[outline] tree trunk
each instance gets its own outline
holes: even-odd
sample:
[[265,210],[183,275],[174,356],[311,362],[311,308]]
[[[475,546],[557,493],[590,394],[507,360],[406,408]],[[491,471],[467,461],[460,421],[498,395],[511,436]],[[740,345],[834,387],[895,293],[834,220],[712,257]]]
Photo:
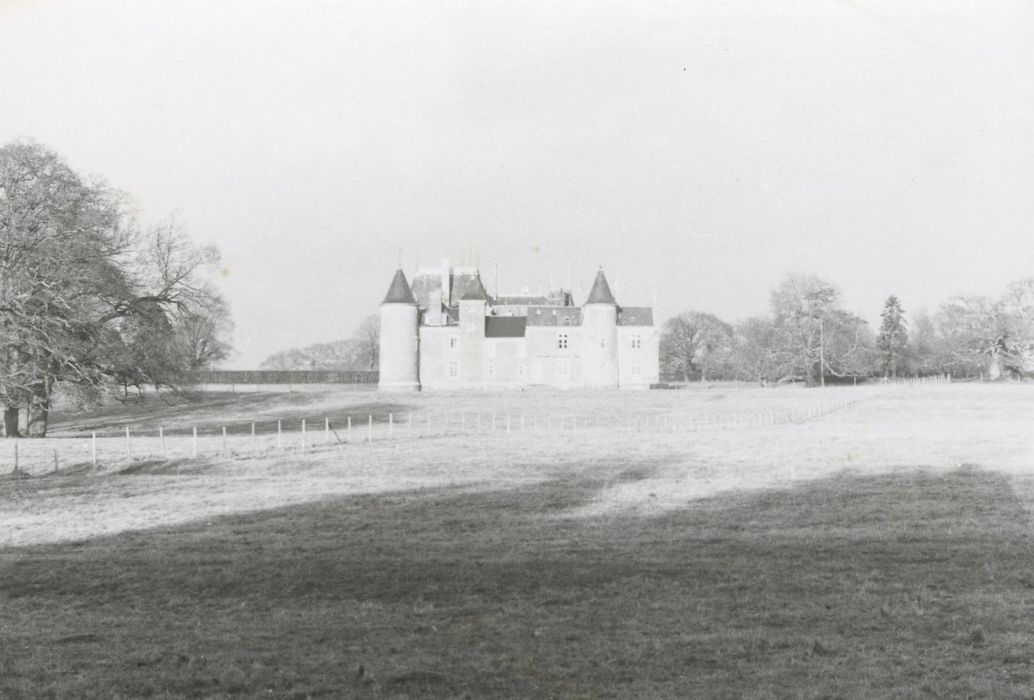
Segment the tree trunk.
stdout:
[[19,425],[20,409],[17,407],[5,406],[4,411],[4,435],[8,438],[14,438],[21,437],[19,430]]
[[32,393],[29,404],[27,432],[29,437],[38,438],[46,437],[49,417],[49,392],[47,386],[42,386]]
[[823,321],[820,317],[819,330],[819,336],[820,340],[819,345],[819,378],[820,386],[825,387],[825,367],[824,344],[824,326]]

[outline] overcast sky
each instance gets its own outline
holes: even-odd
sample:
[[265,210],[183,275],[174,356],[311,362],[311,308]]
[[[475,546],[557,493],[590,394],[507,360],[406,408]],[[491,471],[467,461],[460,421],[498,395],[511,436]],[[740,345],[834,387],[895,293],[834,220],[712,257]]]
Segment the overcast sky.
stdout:
[[908,311],[935,307],[953,293],[998,294],[1007,282],[1034,274],[1034,3],[859,0],[800,2],[262,2],[94,0],[88,3],[0,0],[0,142],[29,137],[55,149],[83,173],[100,175],[133,197],[145,221],[176,213],[196,240],[217,244],[224,256],[223,289],[233,306],[237,352],[228,366],[253,367],[273,351],[347,337],[382,299],[402,251],[403,267],[475,257],[492,292],[496,266],[502,292],[568,281],[582,299],[599,265],[607,272],[619,304],[655,304],[659,320],[689,308],[711,311],[731,321],[765,311],[771,289],[789,272],[814,272],[839,284],[847,307],[875,323],[886,295],[897,294]]

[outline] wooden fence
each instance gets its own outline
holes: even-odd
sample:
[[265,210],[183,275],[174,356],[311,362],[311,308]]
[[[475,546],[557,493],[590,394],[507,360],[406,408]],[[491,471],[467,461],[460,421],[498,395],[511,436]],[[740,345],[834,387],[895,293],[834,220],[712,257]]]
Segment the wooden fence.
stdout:
[[279,370],[210,370],[194,372],[189,376],[188,383],[199,385],[211,384],[230,385],[282,384],[289,385],[316,384],[376,384],[380,374],[376,371],[338,371],[304,370],[283,371]]
[[31,439],[25,438],[0,441],[0,473],[37,474],[73,469],[130,468],[134,462],[232,458],[286,450],[299,452],[343,446],[357,446],[378,442],[474,434],[488,440],[509,435],[571,435],[576,432],[637,435],[686,434],[798,424],[819,420],[835,412],[882,395],[893,388],[948,383],[949,377],[929,377],[874,383],[833,398],[825,398],[822,391],[806,391],[790,406],[780,406],[778,410],[692,411],[662,411],[651,414],[623,414],[480,411],[454,411],[408,412],[281,419],[269,419],[169,428],[160,426],[144,429],[128,425],[88,434]]

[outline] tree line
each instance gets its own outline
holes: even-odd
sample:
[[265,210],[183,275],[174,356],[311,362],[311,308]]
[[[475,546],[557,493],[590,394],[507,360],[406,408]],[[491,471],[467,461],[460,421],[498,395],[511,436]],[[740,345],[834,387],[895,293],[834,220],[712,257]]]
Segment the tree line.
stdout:
[[29,436],[45,436],[54,393],[60,391],[80,403],[94,402],[107,393],[127,394],[130,388],[174,386],[187,371],[205,368],[228,356],[231,325],[228,305],[210,280],[220,258],[216,248],[195,246],[174,219],[144,227],[136,220],[127,196],[99,179],[80,176],[58,154],[35,142],[15,142],[0,147],[0,401],[4,408],[5,436],[20,435],[19,417],[24,412]]
[[885,300],[879,328],[874,332],[865,320],[843,309],[841,294],[833,283],[812,275],[790,275],[770,294],[770,312],[732,324],[704,311],[688,311],[666,321],[660,333],[661,374],[673,379],[732,379],[765,383],[794,381],[814,385],[859,378],[944,374],[960,377],[1026,377],[1034,375],[1034,278],[1013,282],[998,299],[976,296],[955,296],[946,301],[933,314],[922,311],[910,316],[894,294]]
[[364,319],[349,339],[314,344],[301,348],[294,348],[275,353],[266,358],[260,365],[261,370],[318,370],[341,371],[373,371],[379,368],[379,315],[375,314]]

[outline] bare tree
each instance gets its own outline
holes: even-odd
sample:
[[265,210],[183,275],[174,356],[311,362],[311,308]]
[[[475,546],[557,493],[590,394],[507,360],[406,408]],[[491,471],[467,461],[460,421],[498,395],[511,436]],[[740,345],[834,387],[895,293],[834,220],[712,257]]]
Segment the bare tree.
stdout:
[[772,380],[778,371],[778,348],[776,340],[776,333],[772,320],[764,315],[745,319],[736,325],[734,345],[730,361],[736,378],[764,383]]
[[379,365],[379,340],[380,328],[379,323],[380,319],[378,314],[374,314],[365,318],[361,323],[352,338],[354,350],[353,368],[358,369],[364,369],[368,371],[376,370]]
[[833,284],[812,275],[790,275],[772,294],[771,300],[776,351],[774,361],[781,379],[800,379],[811,385],[824,385],[826,376],[848,376],[867,372],[871,362],[872,339],[864,320],[841,309],[839,292]]
[[665,323],[661,333],[660,342],[661,368],[665,373],[682,374],[688,378],[698,376],[704,380],[719,374],[732,349],[733,339],[732,327],[713,314],[691,310],[670,319]]
[[36,143],[14,143],[0,148],[0,328],[4,332],[0,338],[0,399],[4,402],[6,435],[17,434],[19,409],[27,409],[29,435],[42,436],[46,433],[51,397],[57,385],[70,386],[79,397],[93,398],[115,377],[152,373],[169,358],[166,346],[156,340],[171,326],[170,314],[197,307],[208,294],[203,270],[218,261],[215,249],[194,247],[173,220],[144,233],[139,230],[125,208],[125,198],[99,181],[82,180],[59,156]]
[[315,344],[299,349],[292,349],[275,353],[264,360],[260,365],[260,369],[277,370],[330,370],[353,371],[372,371],[378,369],[379,339],[379,316],[375,314],[364,319],[350,339]]

